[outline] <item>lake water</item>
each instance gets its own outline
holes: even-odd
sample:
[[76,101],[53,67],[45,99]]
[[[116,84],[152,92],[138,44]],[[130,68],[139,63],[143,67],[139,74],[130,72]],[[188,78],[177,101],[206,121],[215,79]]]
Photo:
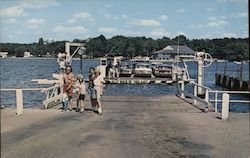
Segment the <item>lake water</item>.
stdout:
[[[20,88],[41,87],[45,87],[45,85],[36,85],[30,82],[33,79],[52,79],[52,73],[54,73],[58,70],[58,66],[57,59],[35,59],[13,58],[2,58],[0,61],[0,71],[1,73],[0,78],[0,82],[1,88]],[[110,96],[123,95],[131,95],[151,96],[155,96],[172,95],[176,93],[176,87],[174,86],[157,85],[131,84],[110,84],[105,87],[104,95]],[[205,85],[213,89],[221,90],[223,88],[215,86],[215,75],[216,71],[223,73],[223,70],[225,63],[214,63],[209,68],[205,68],[204,79]],[[28,107],[41,105],[44,98],[44,94],[39,92],[33,92],[25,91],[23,95],[24,95],[24,106]],[[1,105],[8,106],[15,106],[15,92],[1,92],[0,98],[1,100]],[[100,64],[98,60],[83,60],[83,74],[86,79],[88,75],[88,71],[89,67],[95,67]],[[249,104],[232,103],[229,110],[237,112],[249,112]],[[196,78],[196,62],[187,62],[188,67],[189,71],[190,77],[194,79]],[[73,60],[73,72],[76,76],[80,71],[80,60]],[[243,65],[243,79],[248,81],[249,77],[249,63]],[[240,66],[231,62],[227,64],[228,69],[235,70]],[[238,72],[234,71],[230,71],[230,76],[237,76]],[[231,97],[236,99],[242,96],[239,96],[236,95]]]

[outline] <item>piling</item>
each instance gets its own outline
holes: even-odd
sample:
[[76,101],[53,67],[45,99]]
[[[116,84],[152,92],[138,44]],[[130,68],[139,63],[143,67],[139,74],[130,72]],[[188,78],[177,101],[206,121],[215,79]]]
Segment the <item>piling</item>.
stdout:
[[222,116],[221,119],[224,120],[228,120],[229,112],[229,94],[225,93],[223,93],[222,98],[222,114],[221,112]]

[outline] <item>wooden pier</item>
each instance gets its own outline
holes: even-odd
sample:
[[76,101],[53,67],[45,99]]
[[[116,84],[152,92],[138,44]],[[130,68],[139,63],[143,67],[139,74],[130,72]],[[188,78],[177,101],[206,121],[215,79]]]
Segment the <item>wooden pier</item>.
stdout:
[[248,157],[250,145],[249,134],[249,114],[245,113],[234,113],[230,114],[230,120],[225,122],[215,117],[221,117],[215,113],[205,113],[175,96],[148,97],[140,96],[104,96],[102,99],[103,111],[103,115],[99,116],[91,111],[89,97],[85,102],[85,113],[72,112],[61,112],[60,105],[48,110],[34,109],[26,109],[21,116],[15,116],[15,109],[1,109],[1,157],[6,158],[16,157],[37,158],[51,157],[56,158],[71,158],[75,157],[94,158],[134,158],[157,157],[161,158],[172,157],[216,157],[225,158]]
[[229,90],[247,91],[250,91],[250,85],[249,81],[244,81],[236,77],[232,77],[230,76],[217,73],[215,75],[215,84],[219,86],[223,87]]
[[109,79],[105,79],[106,83],[109,84],[171,84],[179,82],[190,82],[187,80],[173,80],[170,78],[160,78],[156,77],[158,78],[142,77],[132,77],[134,78],[128,77],[118,77],[120,78]]

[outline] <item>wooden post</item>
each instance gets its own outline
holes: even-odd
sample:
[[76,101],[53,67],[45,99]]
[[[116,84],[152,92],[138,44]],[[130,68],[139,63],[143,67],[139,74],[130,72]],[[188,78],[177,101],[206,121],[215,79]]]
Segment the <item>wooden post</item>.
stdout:
[[242,78],[243,72],[243,61],[241,61],[240,71],[239,80],[242,81],[243,77]]
[[218,111],[217,101],[218,95],[217,91],[216,90],[215,97],[215,113],[219,112]]
[[183,91],[184,91],[184,82],[181,82],[181,92],[182,90],[181,94],[181,98],[185,98]]
[[228,74],[227,73],[227,62],[225,62],[224,71],[224,75]]
[[[194,96],[197,97],[197,85],[194,85]],[[194,105],[197,104],[197,100],[195,98],[193,102]]]
[[222,98],[222,115],[221,119],[224,120],[228,120],[229,112],[229,94],[225,93],[223,93]]
[[21,115],[23,112],[23,100],[22,89],[16,89],[16,106],[17,112],[16,113],[17,115]]

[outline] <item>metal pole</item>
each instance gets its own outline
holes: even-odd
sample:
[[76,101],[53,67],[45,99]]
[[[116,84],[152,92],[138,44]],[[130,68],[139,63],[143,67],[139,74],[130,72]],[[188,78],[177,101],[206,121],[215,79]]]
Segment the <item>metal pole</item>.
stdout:
[[80,73],[83,74],[82,67],[82,55],[80,55]]
[[197,77],[197,82],[199,86],[198,87],[198,95],[199,95],[203,94],[203,90],[201,86],[203,86],[203,62],[202,57],[198,57],[198,65],[197,72],[198,70]]
[[217,101],[218,95],[217,90],[215,93],[215,113],[219,112],[218,111]]
[[181,98],[185,98],[184,93],[184,82],[181,82]]
[[[197,85],[194,85],[194,96],[197,97]],[[195,98],[193,103],[194,105],[197,104],[197,100]]]

